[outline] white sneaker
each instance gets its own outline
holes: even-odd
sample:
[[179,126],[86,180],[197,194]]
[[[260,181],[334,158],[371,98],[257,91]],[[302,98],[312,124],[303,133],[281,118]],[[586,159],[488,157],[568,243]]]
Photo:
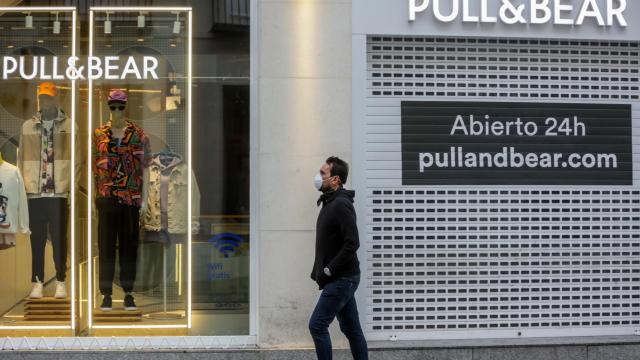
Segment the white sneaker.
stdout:
[[30,298],[35,299],[41,299],[43,296],[43,283],[38,281],[31,284],[33,284],[32,290],[29,296]]
[[56,281],[56,288],[54,297],[57,299],[65,299],[67,296],[66,286],[64,281]]

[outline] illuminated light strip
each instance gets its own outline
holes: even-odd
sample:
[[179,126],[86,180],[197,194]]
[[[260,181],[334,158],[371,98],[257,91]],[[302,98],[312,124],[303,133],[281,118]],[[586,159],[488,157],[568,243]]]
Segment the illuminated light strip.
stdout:
[[75,12],[77,7],[39,7],[0,7],[0,12],[48,12],[57,11],[64,12],[64,11],[71,12]]
[[[87,137],[88,151],[87,153],[89,168],[87,179],[88,231],[87,229],[88,271],[87,270],[88,278],[87,280],[88,284],[87,303],[88,309],[87,314],[89,330],[92,328],[93,296],[93,275],[92,270],[93,266],[92,251],[92,245],[91,241],[93,233],[92,216],[93,216],[92,197],[93,160],[92,144],[93,138],[92,134],[93,124],[92,120],[93,94],[93,81],[89,76],[88,85],[88,118]],[[89,12],[89,56],[93,56],[93,41],[94,13],[91,9]]]
[[[192,260],[192,230],[191,226],[192,220],[192,176],[191,172],[192,156],[191,146],[192,136],[191,126],[192,122],[192,35],[193,31],[192,24],[192,7],[91,7],[89,13],[90,17],[89,22],[90,26],[89,39],[89,57],[93,56],[94,41],[93,37],[94,21],[94,12],[127,12],[136,11],[159,12],[187,12],[189,21],[188,36],[188,53],[187,88],[188,92],[187,111],[187,139],[188,143],[187,150],[188,180],[188,205],[187,214],[188,218],[187,235],[188,239],[187,250],[188,261],[187,278],[187,325],[93,325],[93,307],[92,302],[93,298],[92,275],[88,279],[88,327],[96,329],[125,329],[148,328],[161,328],[165,329],[176,328],[192,328],[192,306],[191,302],[192,296],[192,274],[191,270]],[[90,77],[88,81],[89,85],[88,89],[89,97],[88,105],[89,109],[88,148],[88,153],[91,157],[92,149],[92,133],[93,123],[92,118],[93,96],[93,82]],[[92,236],[92,217],[88,216],[88,261],[88,274],[92,274],[92,246],[91,242]],[[90,174],[87,180],[89,216],[92,212],[92,183]]]
[[187,325],[94,325],[93,328],[96,329],[170,329],[183,328],[187,328]]
[[42,326],[0,326],[0,330],[70,330],[72,329],[70,325],[62,325],[58,326],[54,325],[44,325]]
[[[76,181],[75,177],[76,173],[76,156],[75,152],[76,146],[76,80],[72,78],[72,99],[71,120],[72,131],[71,164],[71,186],[70,213],[72,221],[70,223],[71,247],[71,285],[70,289],[71,295],[71,323],[72,337],[76,326],[76,319],[75,294],[76,288],[75,269],[76,265],[75,258],[75,220],[75,209]],[[72,56],[76,57],[76,29],[77,13],[75,9],[72,13]]]
[[191,7],[91,7],[91,10],[96,11],[103,12],[107,11],[120,12],[135,11],[158,12],[170,12],[172,11],[189,12],[193,11]]
[[[82,303],[82,288],[83,290],[82,283],[82,271],[79,271],[78,274],[78,282],[80,285],[78,288],[79,299],[79,303]],[[83,314],[83,307],[80,305],[78,308],[79,315],[79,319],[81,319]],[[78,267],[80,267],[80,264],[78,264]]]
[[187,263],[188,267],[187,272],[187,328],[192,328],[192,145],[192,71],[192,11],[191,8],[188,12],[189,31],[188,29],[188,77],[187,81],[188,99],[188,116],[187,120],[188,144],[187,150],[188,162],[188,168],[187,172],[188,176],[187,186],[188,194],[188,202],[187,213],[188,217],[187,232],[188,237],[187,241]]

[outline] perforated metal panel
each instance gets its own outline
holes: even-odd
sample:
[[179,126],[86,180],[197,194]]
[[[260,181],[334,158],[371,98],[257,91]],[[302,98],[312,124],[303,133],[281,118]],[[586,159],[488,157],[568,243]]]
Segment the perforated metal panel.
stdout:
[[[630,334],[640,327],[640,187],[638,130],[640,122],[638,43],[624,42],[369,36],[367,42],[367,79],[366,146],[366,241],[367,261],[366,294],[367,300],[366,331],[374,338],[393,336],[410,339],[440,337],[534,336],[545,333],[573,335]],[[632,104],[633,118],[634,186],[613,187],[583,186],[445,186],[409,187],[401,185],[401,100],[432,100],[580,102]]]

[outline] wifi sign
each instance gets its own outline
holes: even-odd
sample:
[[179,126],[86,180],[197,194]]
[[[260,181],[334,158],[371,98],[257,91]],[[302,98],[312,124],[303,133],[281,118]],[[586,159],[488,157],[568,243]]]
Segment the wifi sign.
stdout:
[[235,253],[238,247],[245,241],[243,237],[237,234],[231,233],[221,233],[210,238],[208,241],[210,243],[227,258],[231,255]]

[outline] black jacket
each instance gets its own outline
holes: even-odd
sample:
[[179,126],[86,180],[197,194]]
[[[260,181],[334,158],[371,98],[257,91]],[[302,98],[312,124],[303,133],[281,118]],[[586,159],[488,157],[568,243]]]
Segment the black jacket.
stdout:
[[[333,192],[323,194],[318,201],[318,205],[323,204],[317,220],[316,231],[316,246],[314,266],[310,277],[316,281],[321,290],[325,285],[342,276],[356,275],[360,273],[357,251],[359,247],[359,238],[356,221],[356,213],[353,205],[354,191],[341,188]],[[327,277],[324,273],[325,266],[329,268],[331,276]]]

